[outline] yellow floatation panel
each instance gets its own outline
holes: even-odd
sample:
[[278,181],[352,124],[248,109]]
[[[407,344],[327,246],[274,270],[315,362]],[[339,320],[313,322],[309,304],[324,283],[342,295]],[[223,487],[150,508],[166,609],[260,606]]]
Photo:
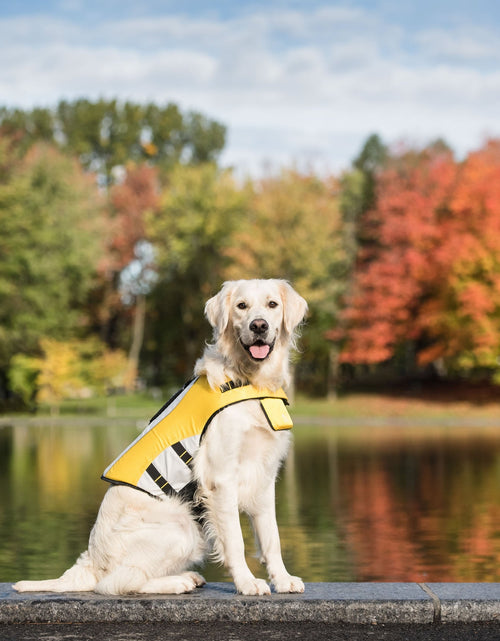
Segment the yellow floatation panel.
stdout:
[[129,485],[145,491],[154,496],[178,494],[192,481],[191,462],[200,446],[200,442],[213,417],[219,412],[228,406],[248,400],[259,400],[270,427],[274,430],[292,429],[293,424],[286,407],[288,400],[282,388],[275,392],[250,385],[238,385],[230,381],[217,390],[211,389],[205,376],[200,376],[191,380],[161,408],[141,434],[107,467],[102,476],[103,479],[112,483]]

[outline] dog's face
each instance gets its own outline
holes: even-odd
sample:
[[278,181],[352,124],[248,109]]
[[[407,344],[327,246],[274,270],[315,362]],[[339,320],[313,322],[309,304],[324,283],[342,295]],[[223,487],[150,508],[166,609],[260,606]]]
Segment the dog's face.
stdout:
[[234,346],[240,349],[246,358],[255,363],[262,363],[270,357],[275,347],[291,340],[295,328],[302,320],[308,307],[304,299],[296,293],[286,281],[270,279],[268,280],[246,280],[226,282],[219,293],[207,302],[205,309],[208,320],[215,329],[216,340],[226,337],[231,340]]
[[255,361],[263,361],[269,356],[274,348],[283,320],[284,311],[281,296],[276,285],[268,282],[265,287],[259,286],[254,281],[250,283],[243,283],[236,287],[232,300],[232,308],[230,312],[230,320],[237,338],[250,357]]

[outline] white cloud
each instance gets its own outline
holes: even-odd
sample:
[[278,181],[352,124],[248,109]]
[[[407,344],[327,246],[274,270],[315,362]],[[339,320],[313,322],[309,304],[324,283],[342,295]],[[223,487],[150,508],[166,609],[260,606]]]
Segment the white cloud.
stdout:
[[484,63],[491,64],[500,60],[500,49],[498,45],[498,34],[494,33],[489,30],[470,27],[466,29],[458,28],[452,32],[441,29],[434,29],[426,30],[416,36],[415,40],[418,44],[423,55],[431,59],[460,64],[467,63],[471,64]]
[[[68,21],[41,15],[37,16],[6,18],[0,19],[0,40],[4,51],[12,46],[19,45],[24,45],[31,48],[34,53],[40,47],[41,49],[52,42],[63,42],[76,43],[86,38],[85,32],[75,23]],[[11,61],[15,64],[15,60]]]
[[483,133],[498,134],[497,114],[500,97],[500,75],[487,61],[498,60],[498,34],[484,29],[426,30],[408,35],[401,26],[383,22],[375,13],[352,8],[328,7],[299,11],[271,9],[230,19],[193,18],[177,15],[135,19],[113,19],[90,30],[75,19],[57,20],[42,16],[0,20],[0,93],[7,105],[55,104],[59,99],[83,96],[178,102],[183,109],[196,109],[229,125],[229,142],[224,159],[257,169],[263,158],[277,163],[316,158],[321,165],[346,166],[365,137],[375,130],[389,140],[416,136],[425,141],[442,135],[459,150],[480,144]]
[[151,49],[168,47],[181,42],[185,44],[189,43],[192,48],[209,48],[216,47],[221,38],[227,38],[227,31],[224,24],[208,20],[187,19],[179,16],[166,16],[155,18],[119,19],[114,22],[103,25],[95,32],[95,37],[110,41],[117,45],[128,46],[132,43],[139,49]]

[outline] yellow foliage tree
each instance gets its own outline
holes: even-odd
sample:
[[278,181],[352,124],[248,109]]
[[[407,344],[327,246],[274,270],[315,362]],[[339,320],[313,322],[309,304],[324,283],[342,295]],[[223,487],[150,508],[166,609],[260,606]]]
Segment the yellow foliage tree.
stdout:
[[250,185],[248,212],[240,230],[235,233],[233,243],[228,252],[232,260],[224,275],[229,278],[270,277],[286,278],[308,300],[310,313],[303,340],[307,347],[302,362],[309,372],[307,385],[311,391],[323,392],[332,359],[331,348],[324,339],[324,332],[331,327],[338,312],[340,298],[345,289],[349,258],[344,248],[342,226],[338,200],[339,184],[334,177],[322,179],[312,174],[302,174],[293,170],[287,170],[277,176],[265,178]]
[[61,400],[77,396],[81,394],[85,388],[85,382],[81,375],[78,350],[73,342],[61,342],[48,338],[44,338],[39,342],[44,356],[33,360],[39,371],[37,378],[38,392],[37,397],[40,402],[50,405],[52,413],[57,413]]
[[307,298],[310,305],[325,307],[334,312],[336,296],[340,288],[339,275],[344,268],[345,255],[340,234],[341,224],[337,195],[339,187],[336,178],[323,179],[311,174],[302,174],[293,170],[287,170],[280,175],[255,182],[251,191],[248,213],[240,231],[235,233],[235,241],[228,252],[234,260],[226,271],[228,278],[257,277],[280,277],[290,280],[298,291]]
[[128,389],[127,380],[130,372],[130,368],[127,356],[122,350],[113,350],[105,349],[98,358],[94,360],[91,372],[91,385],[98,393],[102,394],[107,392],[111,389]]
[[[82,341],[75,340],[64,342],[44,337],[40,342],[41,356],[37,358],[23,357],[22,363],[14,362],[16,367],[11,377],[14,381],[24,375],[18,386],[22,392],[21,383],[26,387],[25,397],[31,396],[26,373],[35,372],[34,380],[36,387],[36,401],[50,405],[51,413],[56,413],[62,400],[70,398],[79,398],[105,394],[113,389],[124,389],[126,381],[128,361],[126,354],[120,350],[109,350],[100,341],[93,339]],[[24,368],[19,372],[21,364]]]

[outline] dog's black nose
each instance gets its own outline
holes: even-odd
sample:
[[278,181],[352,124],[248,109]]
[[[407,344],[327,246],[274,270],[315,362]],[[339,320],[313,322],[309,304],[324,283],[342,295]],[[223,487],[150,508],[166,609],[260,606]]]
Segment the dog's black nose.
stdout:
[[263,334],[268,331],[269,327],[268,323],[263,319],[256,319],[251,322],[250,326],[250,330],[256,334]]

